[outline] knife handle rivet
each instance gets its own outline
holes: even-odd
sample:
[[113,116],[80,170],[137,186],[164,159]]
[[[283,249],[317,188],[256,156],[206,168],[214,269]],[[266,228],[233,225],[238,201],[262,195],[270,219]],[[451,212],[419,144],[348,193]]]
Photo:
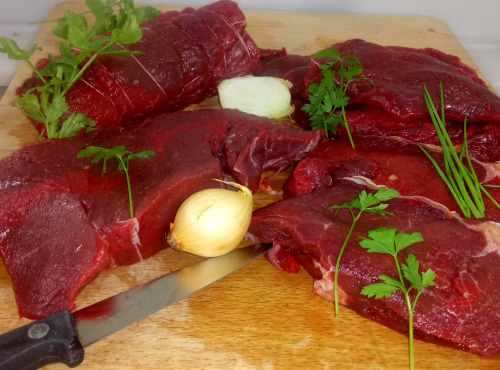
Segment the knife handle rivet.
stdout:
[[38,339],[42,338],[47,335],[50,329],[50,326],[45,323],[36,323],[29,328],[27,333],[29,338],[34,339]]

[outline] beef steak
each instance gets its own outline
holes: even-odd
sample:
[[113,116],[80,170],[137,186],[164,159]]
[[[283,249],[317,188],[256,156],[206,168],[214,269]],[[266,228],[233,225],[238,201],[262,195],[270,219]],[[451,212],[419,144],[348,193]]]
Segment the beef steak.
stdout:
[[[179,206],[192,193],[207,188],[221,186],[214,178],[236,179],[247,186],[254,192],[258,190],[262,171],[276,169],[301,159],[322,140],[322,132],[310,132],[294,128],[278,121],[246,114],[235,110],[201,110],[179,112],[169,115],[160,115],[149,121],[124,128],[103,129],[66,139],[49,139],[29,145],[0,162],[0,250],[12,279],[21,316],[32,318],[43,317],[63,309],[73,309],[75,295],[101,271],[111,266],[131,264],[151,256],[166,247],[165,236]],[[92,164],[90,158],[77,158],[77,152],[91,145],[109,148],[120,145],[134,153],[153,149],[157,154],[151,158],[132,160],[129,168],[135,214],[130,220],[126,180],[122,172],[117,170],[116,162],[108,161],[106,174],[102,174],[102,163]],[[39,278],[36,272],[43,272]]]
[[[340,43],[334,44],[330,48],[339,50],[342,56],[354,55],[359,59],[364,70],[362,75],[373,80],[375,88],[367,81],[351,82],[348,87],[347,94],[350,98],[346,113],[351,135],[399,136],[417,142],[438,144],[438,140],[424,100],[424,86],[427,87],[438,107],[440,82],[443,82],[447,130],[455,144],[461,144],[463,140],[464,117],[467,117],[467,132],[470,155],[484,162],[500,161],[500,98],[490,90],[473,69],[465,65],[456,57],[431,48],[419,49],[404,47],[379,45],[358,39],[353,39]],[[323,78],[319,66],[329,60],[295,55],[285,55],[264,62],[262,75],[269,75],[286,79],[293,83],[292,94],[296,109],[292,116],[299,126],[307,129],[311,128],[309,116],[300,110],[303,105],[308,101],[308,89],[311,83],[318,83]],[[343,137],[347,134],[342,127],[335,135]]]
[[[305,195],[312,191],[332,184],[334,180],[343,177],[362,176],[369,179],[379,186],[385,185],[398,191],[403,195],[422,196],[441,204],[463,216],[461,211],[450,191],[430,161],[416,143],[399,138],[372,136],[357,136],[356,149],[352,148],[348,140],[334,140],[323,143],[310,153],[307,158],[298,163],[291,176],[284,185],[283,190],[285,197]],[[477,161],[473,161],[474,169],[481,184],[500,185],[500,165],[496,163],[484,163]],[[487,219],[494,221],[500,221],[500,209],[484,195],[485,215]],[[439,147],[428,146],[426,150],[431,154],[444,171],[443,157]],[[493,187],[485,187],[493,197],[500,203],[500,189]]]
[[[500,98],[488,88],[485,82],[478,77],[476,71],[462,63],[459,58],[431,48],[422,49],[394,46],[384,46],[357,39],[352,39],[331,46],[331,48],[339,50],[342,56],[355,55],[360,61],[363,68],[363,76],[371,78],[375,84],[376,90],[370,83],[360,82],[349,84],[348,94],[351,98],[350,103],[354,104],[358,103],[379,108],[403,122],[425,117],[429,114],[423,97],[423,86],[427,87],[437,106],[439,106],[439,83],[442,82],[443,86],[447,117],[461,123],[466,115],[469,122],[481,122],[500,123]],[[319,62],[313,60],[309,71],[305,78],[306,86],[322,77],[315,65]]]
[[[395,217],[383,216],[375,214],[363,214],[357,224],[343,255],[339,270],[339,302],[363,316],[406,334],[408,329],[406,304],[402,294],[396,293],[388,298],[374,299],[360,294],[362,288],[376,282],[381,274],[396,277],[393,256],[369,253],[359,245],[359,237],[367,237],[368,231],[381,227],[396,228],[398,233],[421,232],[425,241],[413,245],[400,253],[402,259],[412,252],[420,262],[420,272],[431,268],[437,273],[436,286],[425,289],[418,302],[414,317],[415,336],[421,339],[474,352],[484,357],[492,357],[500,352],[500,295],[496,285],[500,275],[500,228],[497,223],[485,222],[473,225],[450,213],[446,208],[420,197],[402,197],[389,201],[387,211],[394,213]],[[359,180],[343,179],[307,195],[288,199],[271,204],[254,212],[249,231],[262,242],[276,243],[281,259],[274,264],[288,270],[283,257],[283,248],[315,278],[314,292],[328,300],[333,300],[333,285],[336,259],[352,222],[352,216],[348,209],[342,210],[335,215],[328,207],[342,204],[357,198],[361,190],[375,192],[373,187]],[[291,269],[296,268],[292,262]]]

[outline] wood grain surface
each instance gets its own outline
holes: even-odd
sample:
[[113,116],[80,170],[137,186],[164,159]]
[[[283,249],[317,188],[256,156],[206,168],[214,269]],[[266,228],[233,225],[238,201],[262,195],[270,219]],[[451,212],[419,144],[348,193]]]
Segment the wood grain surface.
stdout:
[[[303,271],[296,275],[280,272],[261,257],[255,262],[204,290],[88,347],[81,369],[344,369],[403,369],[408,367],[407,338],[341,307],[339,318],[334,318],[332,304],[312,294],[312,278]],[[415,47],[432,47],[460,57],[465,64],[478,68],[446,24],[434,18],[247,10],[248,32],[261,48],[287,48],[289,53],[310,54],[333,43],[351,38],[360,38],[385,45],[397,45]],[[149,259],[132,266],[121,267],[104,272],[78,295],[77,304],[80,308],[194,262],[201,258],[167,249]],[[36,139],[37,133],[23,114],[13,106],[16,88],[31,72],[23,64],[16,74],[0,104],[0,157],[4,157]],[[500,355],[493,359],[481,359],[477,355],[418,341],[415,345],[416,369],[500,369]],[[0,261],[0,334],[29,322],[19,318],[9,276]],[[45,50],[34,55],[34,61],[56,49],[59,41],[51,33],[52,24],[46,23],[36,41]],[[87,9],[82,2],[64,2],[54,7],[49,19],[61,17],[68,8],[80,13]],[[256,208],[280,198],[257,193]],[[278,191],[285,174],[275,177],[271,184]],[[203,106],[217,107],[217,100],[211,98]],[[180,9],[183,7],[157,6],[162,10]],[[65,369],[65,365],[51,365],[48,369]]]

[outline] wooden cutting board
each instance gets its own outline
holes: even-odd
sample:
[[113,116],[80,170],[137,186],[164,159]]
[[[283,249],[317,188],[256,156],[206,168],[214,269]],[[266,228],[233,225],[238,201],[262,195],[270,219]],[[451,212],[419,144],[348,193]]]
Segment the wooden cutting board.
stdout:
[[[312,294],[312,278],[303,271],[295,275],[280,272],[262,258],[243,269],[207,288],[87,348],[81,369],[291,369],[400,369],[408,367],[407,338],[341,307],[339,318],[334,318],[332,304]],[[465,64],[478,68],[445,23],[433,18],[247,10],[246,14],[249,33],[261,48],[286,47],[289,53],[311,54],[336,42],[351,38],[362,38],[379,44],[418,47],[432,47],[461,57]],[[201,258],[169,250],[165,250],[152,258],[132,266],[121,267],[105,272],[83,290],[76,301],[79,308],[85,306],[199,260]],[[36,132],[20,111],[12,106],[16,87],[31,73],[26,66],[21,66],[0,103],[0,157],[6,156],[36,138]],[[477,355],[418,341],[415,345],[416,369],[500,369],[500,355],[493,359],[480,359]],[[0,268],[0,334],[29,322],[18,316],[9,276],[1,263]],[[51,33],[52,24],[45,24],[36,41],[45,51],[34,56],[34,60],[57,48],[58,41]],[[54,8],[48,19],[62,17],[65,10],[86,11],[85,4],[65,1]],[[258,207],[274,199],[259,193],[256,197]],[[162,10],[177,10],[183,7],[157,6]],[[272,184],[278,189],[283,178],[279,176]],[[216,100],[211,98],[205,105],[216,107]],[[52,365],[49,369],[65,369],[65,365]]]

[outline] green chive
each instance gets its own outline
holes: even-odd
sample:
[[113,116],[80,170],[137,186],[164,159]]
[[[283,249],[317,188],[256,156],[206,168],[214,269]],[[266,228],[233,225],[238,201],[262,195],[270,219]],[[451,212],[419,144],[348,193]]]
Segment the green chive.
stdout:
[[[500,209],[499,203],[488,193],[483,185],[481,185],[476,174],[469,155],[467,141],[467,118],[464,119],[464,139],[460,154],[458,154],[446,130],[445,123],[445,118],[444,95],[442,83],[440,82],[441,118],[426,87],[424,85],[424,98],[439,140],[442,148],[445,171],[443,171],[432,156],[421,146],[419,146],[434,166],[438,173],[449,189],[465,217],[469,219],[473,217],[477,218],[481,218],[485,217],[485,209],[484,200],[482,194],[483,193]],[[467,164],[464,163],[464,156]]]

